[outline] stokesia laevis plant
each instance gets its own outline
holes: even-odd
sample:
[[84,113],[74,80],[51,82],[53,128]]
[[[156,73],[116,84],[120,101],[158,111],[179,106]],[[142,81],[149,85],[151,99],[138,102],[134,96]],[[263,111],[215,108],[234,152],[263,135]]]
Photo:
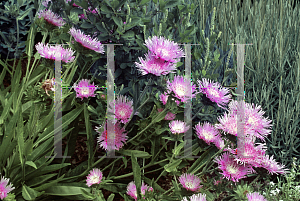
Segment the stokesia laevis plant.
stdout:
[[95,168],[94,169],[90,171],[90,173],[87,177],[87,181],[86,179],[87,184],[85,184],[89,187],[93,185],[94,184],[100,184],[103,176],[102,172],[99,170],[101,169]]
[[[109,106],[108,112],[109,112],[115,115],[116,119],[122,123],[126,124],[129,120],[130,117],[133,112],[133,101],[127,97],[122,95],[119,95],[113,102],[109,103],[110,108]],[[115,113],[113,113],[113,111],[115,108]],[[112,121],[115,123],[117,122]]]
[[[127,187],[127,191],[126,193],[132,198],[136,200],[137,200],[137,191],[136,186],[134,181],[133,181],[129,183]],[[142,195],[145,195],[145,191],[153,191],[153,188],[152,187],[148,187],[148,185],[146,185],[145,186],[144,181],[142,181],[141,192]],[[143,197],[144,199],[146,198],[144,197]]]
[[246,195],[248,199],[248,201],[266,201],[268,200],[264,198],[262,194],[261,196],[258,192],[252,192],[254,193],[249,193]]
[[76,92],[76,96],[77,98],[81,98],[83,101],[83,98],[94,97],[95,97],[96,94],[93,93],[97,90],[97,86],[94,85],[94,83],[90,84],[89,85],[89,80],[85,79],[81,80],[78,84],[75,83],[73,88]]

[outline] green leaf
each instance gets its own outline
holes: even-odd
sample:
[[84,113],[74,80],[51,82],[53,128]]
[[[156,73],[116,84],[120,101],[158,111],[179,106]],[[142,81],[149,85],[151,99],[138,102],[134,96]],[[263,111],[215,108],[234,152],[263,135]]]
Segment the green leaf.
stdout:
[[65,33],[63,33],[59,35],[59,38],[65,41],[69,41],[70,37],[70,35]]
[[202,73],[202,75],[205,76],[206,74],[206,72],[203,68]]
[[37,167],[33,161],[27,161],[24,163],[30,166],[35,168],[36,170],[37,168]]
[[115,194],[111,194],[108,198],[107,201],[113,201],[113,199],[115,196]]
[[114,21],[118,26],[118,27],[122,28],[120,27],[123,27],[122,23],[122,19],[120,17],[112,16],[112,17]]
[[80,27],[85,29],[89,29],[94,27],[94,25],[87,22],[83,22],[85,23],[82,23]]
[[122,154],[127,156],[131,156],[133,154],[136,156],[134,157],[143,158],[149,158],[152,156],[148,154],[150,153],[148,153],[143,151],[135,150],[127,150],[124,149],[117,151]]
[[153,0],[154,3],[157,4],[157,0]]
[[37,191],[36,191],[33,189],[32,189],[24,184],[22,188],[22,195],[25,200],[34,200],[37,196]]
[[100,10],[101,10],[103,14],[110,14],[114,12],[108,8],[105,4],[103,4],[100,6]]
[[132,38],[136,35],[135,34],[131,29],[130,31],[127,31],[123,36],[122,34],[122,38],[126,39],[131,38]]
[[24,154],[26,157],[32,153],[33,149],[33,139],[30,139],[32,140],[28,140],[25,144],[25,147]]
[[176,169],[182,161],[182,159],[178,159],[180,160],[176,160],[171,163],[164,166],[164,169],[168,172],[172,172],[176,171]]
[[30,8],[24,12],[22,16],[18,16],[17,19],[18,20],[23,20],[25,16],[26,17],[27,16],[30,11],[31,13],[31,11],[33,8],[32,7]]
[[32,178],[34,179],[28,180],[26,181],[27,185],[31,187],[33,186],[37,186],[38,185],[43,184],[48,180],[53,177],[57,175],[59,173],[55,173],[53,174],[48,174],[37,177]]
[[151,0],[142,0],[139,4],[139,6],[143,5],[149,2]]
[[184,142],[181,143],[176,147],[175,152],[173,148],[172,153],[174,153],[176,157],[178,155],[181,150],[184,146]]
[[179,0],[170,0],[172,1],[168,1],[166,4],[165,9],[170,8],[172,8],[181,3],[180,2]]
[[137,199],[140,200],[141,198],[141,170],[137,162],[137,160],[135,156],[132,151],[131,156],[132,166],[134,178],[135,183],[137,192]]
[[178,5],[179,12],[180,11],[186,6],[182,5]]
[[69,186],[55,185],[57,186],[52,186],[48,188],[45,190],[45,194],[50,195],[65,196],[80,195],[82,194],[82,190],[84,190],[88,193],[91,193],[91,188],[85,188],[77,186]]
[[94,195],[87,191],[82,188],[80,188],[81,191],[83,196],[88,199],[91,200],[95,199],[96,198],[95,195]]
[[179,67],[184,64],[181,62],[177,62],[176,65],[176,67]]

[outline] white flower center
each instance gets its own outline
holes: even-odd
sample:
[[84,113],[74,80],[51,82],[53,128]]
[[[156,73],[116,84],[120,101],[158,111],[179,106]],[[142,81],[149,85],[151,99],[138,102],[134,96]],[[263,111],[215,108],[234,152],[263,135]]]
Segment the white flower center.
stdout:
[[209,94],[215,97],[219,98],[220,96],[217,90],[212,88],[208,88],[208,90]]
[[185,91],[186,91],[184,86],[180,85],[176,86],[176,94],[181,97],[183,97],[185,95]]
[[82,90],[82,94],[87,95],[85,94],[89,94],[89,89],[86,87],[85,86]]
[[191,189],[195,187],[194,186],[193,183],[189,182],[186,182],[185,184],[187,188]]
[[98,183],[99,181],[99,177],[95,175],[90,177],[92,178],[91,179],[92,183]]
[[238,170],[237,169],[236,167],[232,165],[228,165],[227,168],[228,172],[231,174],[236,174]]
[[204,135],[205,139],[210,140],[214,137],[213,136],[210,132],[204,131],[203,132],[203,137]]

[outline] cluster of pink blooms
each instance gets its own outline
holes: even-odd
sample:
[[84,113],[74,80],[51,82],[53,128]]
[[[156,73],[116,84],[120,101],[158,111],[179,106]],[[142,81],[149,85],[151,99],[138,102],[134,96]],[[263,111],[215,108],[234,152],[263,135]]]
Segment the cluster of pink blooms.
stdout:
[[[134,199],[137,200],[137,193],[136,186],[134,181],[133,181],[129,183],[127,187],[127,194]],[[141,191],[142,195],[146,195],[145,194],[146,189],[148,191],[153,191],[153,188],[152,187],[148,187],[148,185],[145,185],[143,181],[142,182]],[[144,197],[143,197],[144,199],[146,198]]]
[[183,50],[179,48],[178,44],[177,44],[172,41],[168,40],[163,37],[158,38],[157,36],[153,36],[150,40],[150,38],[145,41],[145,45],[147,46],[150,51],[146,55],[145,53],[146,59],[144,60],[140,57],[139,59],[141,63],[142,64],[140,64],[136,62],[135,63],[137,67],[143,75],[149,74],[149,73],[153,74],[157,76],[166,75],[170,73],[174,73],[173,70],[176,70],[176,64],[179,60],[180,57],[185,57]]
[[75,57],[73,55],[75,52],[70,49],[72,48],[66,49],[65,49],[60,45],[50,46],[47,44],[45,45],[39,42],[39,43],[35,45],[35,47],[40,55],[45,58],[53,60],[57,60],[56,59],[57,54],[60,54],[60,60],[66,63],[73,62]]
[[8,186],[9,180],[10,179],[7,179],[3,177],[2,177],[0,181],[0,199],[2,200],[7,197],[7,194],[14,189],[16,188],[12,187],[14,185],[10,184]]

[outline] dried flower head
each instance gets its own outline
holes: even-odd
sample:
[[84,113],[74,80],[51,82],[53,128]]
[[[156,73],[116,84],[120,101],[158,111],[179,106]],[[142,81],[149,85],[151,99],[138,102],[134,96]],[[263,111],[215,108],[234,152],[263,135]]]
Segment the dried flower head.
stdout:
[[41,87],[42,88],[43,88],[48,96],[50,96],[48,93],[49,90],[53,91],[55,90],[54,87],[54,82],[55,78],[51,78],[53,79],[48,79],[44,81]]

